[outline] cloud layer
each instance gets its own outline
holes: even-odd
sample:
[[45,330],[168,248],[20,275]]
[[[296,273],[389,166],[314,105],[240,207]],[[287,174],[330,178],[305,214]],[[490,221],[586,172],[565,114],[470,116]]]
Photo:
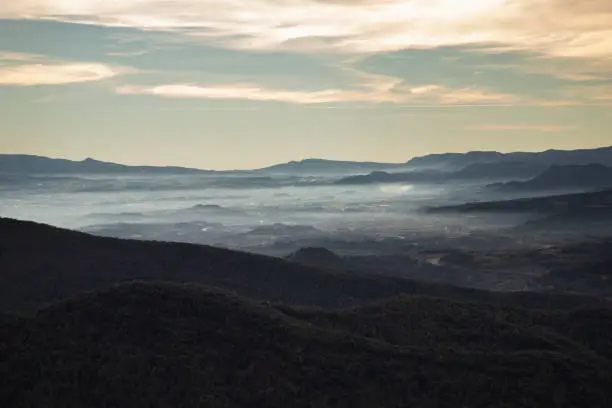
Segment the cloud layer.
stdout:
[[480,46],[498,50],[516,50],[534,52],[548,56],[612,59],[612,2],[605,0],[366,0],[355,1],[335,0],[63,0],[20,0],[4,2],[0,7],[0,18],[53,19],[63,21],[85,22],[102,25],[132,27],[147,30],[174,31],[205,39],[227,47],[253,49],[285,49],[299,51],[312,50],[351,53],[365,53],[448,46]]

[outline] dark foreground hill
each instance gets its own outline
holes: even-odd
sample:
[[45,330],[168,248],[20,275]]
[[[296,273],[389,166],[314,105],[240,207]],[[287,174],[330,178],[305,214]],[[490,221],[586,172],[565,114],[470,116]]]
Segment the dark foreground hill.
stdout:
[[34,223],[0,218],[0,311],[29,312],[84,291],[102,289],[118,283],[134,281],[162,281],[179,283],[194,282],[229,289],[247,297],[290,304],[335,307],[357,305],[402,294],[418,294],[449,298],[537,308],[572,308],[587,304],[600,304],[600,300],[587,297],[554,294],[524,293],[493,293],[438,284],[429,284],[407,279],[368,275],[348,272],[332,272],[275,258],[205,246],[175,243],[137,241],[98,237],[87,234]]
[[40,311],[36,316],[7,322],[0,332],[0,405],[8,407],[313,407],[522,407],[606,407],[612,397],[609,344],[612,333],[610,311],[593,309],[553,314],[515,309],[489,308],[431,299],[401,299],[367,308],[331,313],[254,304],[231,295],[194,286],[156,285],[137,283],[82,296]]

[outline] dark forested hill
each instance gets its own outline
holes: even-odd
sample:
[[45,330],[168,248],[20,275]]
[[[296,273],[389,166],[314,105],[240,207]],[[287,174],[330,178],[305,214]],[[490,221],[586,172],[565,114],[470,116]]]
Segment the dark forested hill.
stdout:
[[611,311],[592,309],[570,312],[540,312],[420,298],[397,299],[369,307],[338,312],[293,309],[253,303],[230,294],[192,285],[147,284],[135,283],[80,296],[38,312],[34,317],[0,321],[0,406],[7,407],[284,407],[474,407],[607,407],[612,396],[610,351]]

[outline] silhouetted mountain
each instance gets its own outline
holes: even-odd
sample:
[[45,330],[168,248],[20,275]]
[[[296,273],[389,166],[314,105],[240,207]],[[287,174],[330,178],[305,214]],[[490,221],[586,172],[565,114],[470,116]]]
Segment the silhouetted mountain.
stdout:
[[385,170],[390,169],[401,168],[405,164],[390,163],[368,162],[343,161],[319,159],[307,159],[305,160],[288,162],[271,166],[257,170],[261,172],[270,172],[289,173],[296,172],[302,174],[345,173],[354,173],[366,171]]
[[496,152],[476,151],[465,153],[453,153],[429,155],[415,158],[406,163],[412,167],[439,167],[460,168],[471,164],[500,162],[504,161],[530,163],[549,166],[554,165],[582,165],[596,163],[607,165],[612,165],[612,146],[593,149],[569,150],[551,150],[533,153],[529,152],[502,153]]
[[537,176],[527,181],[517,181],[504,183],[494,184],[489,187],[505,190],[532,190],[543,191],[559,189],[583,189],[585,190],[612,187],[612,167],[608,167],[600,164],[589,164],[585,165],[576,165],[552,166]]
[[297,264],[280,259],[199,245],[125,240],[100,237],[29,222],[0,218],[0,311],[32,311],[52,302],[67,298],[83,291],[100,289],[118,283],[136,280],[178,282],[196,282],[230,289],[249,297],[294,304],[330,307],[356,305],[401,294],[418,294],[529,307],[573,307],[586,304],[600,304],[599,300],[586,297],[529,293],[495,293],[413,281],[406,279],[329,271]]
[[342,185],[362,185],[388,183],[400,183],[404,182],[409,183],[425,183],[443,181],[447,176],[443,173],[436,171],[420,171],[396,173],[390,173],[383,171],[376,171],[366,175],[357,175],[345,177],[339,180],[337,180],[335,184]]
[[210,171],[179,167],[170,166],[166,167],[146,166],[131,166],[100,161],[89,158],[82,161],[74,161],[63,159],[56,159],[31,155],[20,155],[0,154],[0,173],[15,174],[79,174],[104,173],[127,174],[201,174],[210,173]]
[[507,161],[509,162],[477,163],[471,164],[456,172],[449,174],[449,179],[460,180],[467,180],[471,179],[478,180],[484,180],[520,178],[526,179],[540,174],[547,167],[536,163],[528,163]]
[[413,158],[407,162],[408,165],[418,167],[438,167],[442,166],[446,167],[461,168],[471,164],[496,162],[505,159],[506,155],[502,153],[493,151],[471,151],[473,152],[461,153],[452,153],[434,154]]
[[336,184],[341,185],[360,185],[390,183],[432,183],[467,180],[488,180],[522,178],[528,178],[538,174],[547,167],[538,164],[515,162],[494,162],[490,163],[480,163],[470,164],[456,171],[423,170],[418,171],[391,173],[380,171],[376,171],[366,175],[358,175],[345,177],[337,181]]
[[573,194],[489,202],[477,202],[454,206],[437,207],[428,209],[430,213],[519,213],[532,214],[531,218],[512,228],[511,232],[528,234],[533,238],[535,233],[542,233],[549,236],[561,234],[575,239],[586,236],[594,237],[612,235],[612,190],[596,192]]
[[557,195],[551,196],[497,201],[479,202],[468,203],[459,205],[435,207],[426,210],[431,213],[449,213],[456,212],[460,213],[477,212],[505,212],[509,213],[522,212],[543,213],[547,214],[562,213],[569,213],[587,211],[592,211],[595,209],[608,209],[612,212],[612,190],[604,190],[604,191],[570,194]]
[[332,313],[256,304],[225,293],[200,287],[138,283],[80,296],[3,327],[0,352],[0,405],[8,407],[54,406],[61,407],[322,407],[502,407],[607,407],[612,396],[611,352],[612,318],[611,310],[589,309],[572,312],[539,312],[421,298],[399,299],[362,309]]
[[565,151],[555,150],[533,153],[524,152],[506,153],[479,151],[460,153],[433,154],[414,158],[406,163],[394,163],[343,161],[320,159],[309,159],[279,164],[255,170],[213,172],[209,170],[202,170],[172,166],[167,167],[147,166],[130,166],[100,161],[89,158],[82,161],[75,161],[31,155],[0,154],[0,173],[11,174],[44,174],[107,173],[163,173],[175,174],[208,173],[222,174],[284,173],[296,173],[302,175],[331,174],[354,174],[422,167],[450,170],[460,170],[469,165],[505,162],[532,164],[544,166],[559,165],[572,165],[597,163],[612,166],[612,146],[595,149],[571,150]]

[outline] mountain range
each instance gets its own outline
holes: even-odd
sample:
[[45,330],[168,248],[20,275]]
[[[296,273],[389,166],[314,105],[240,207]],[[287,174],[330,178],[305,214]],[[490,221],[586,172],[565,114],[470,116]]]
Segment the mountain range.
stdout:
[[90,158],[80,161],[50,158],[32,155],[0,154],[0,173],[19,174],[73,174],[77,173],[154,174],[196,174],[219,173],[245,173],[262,172],[266,173],[329,174],[339,173],[360,174],[380,171],[415,170],[429,168],[457,171],[471,165],[503,163],[508,172],[521,174],[528,173],[538,166],[545,167],[553,165],[582,165],[596,163],[612,166],[612,146],[593,149],[571,150],[552,150],[535,153],[522,152],[508,153],[477,151],[462,153],[434,154],[414,158],[405,163],[387,163],[310,159],[290,162],[253,170],[213,172],[215,171],[172,166],[165,167],[153,166],[132,166],[100,161]]
[[432,183],[465,181],[488,180],[488,181],[518,179],[524,180],[538,175],[548,167],[535,163],[528,163],[508,161],[502,161],[500,162],[473,163],[457,170],[449,170],[451,167],[445,168],[445,171],[438,169],[419,169],[408,171],[403,171],[390,173],[385,171],[375,171],[365,175],[353,175],[342,178],[336,181],[336,184],[343,185],[362,185],[388,183]]
[[417,167],[440,167],[461,168],[471,164],[482,163],[509,162],[517,162],[537,164],[545,166],[558,165],[582,165],[594,163],[598,163],[606,165],[612,165],[612,146],[590,149],[566,150],[549,150],[541,152],[521,152],[503,153],[491,151],[476,151],[465,153],[457,153],[435,154],[414,158],[406,163],[410,166]]
[[16,155],[0,154],[0,173],[15,174],[90,174],[102,173],[123,174],[194,174],[209,173],[210,171],[201,170],[189,168],[169,166],[167,167],[151,166],[131,166],[114,163],[100,161],[90,158],[80,161],[75,161],[64,159],[59,159],[30,155]]

